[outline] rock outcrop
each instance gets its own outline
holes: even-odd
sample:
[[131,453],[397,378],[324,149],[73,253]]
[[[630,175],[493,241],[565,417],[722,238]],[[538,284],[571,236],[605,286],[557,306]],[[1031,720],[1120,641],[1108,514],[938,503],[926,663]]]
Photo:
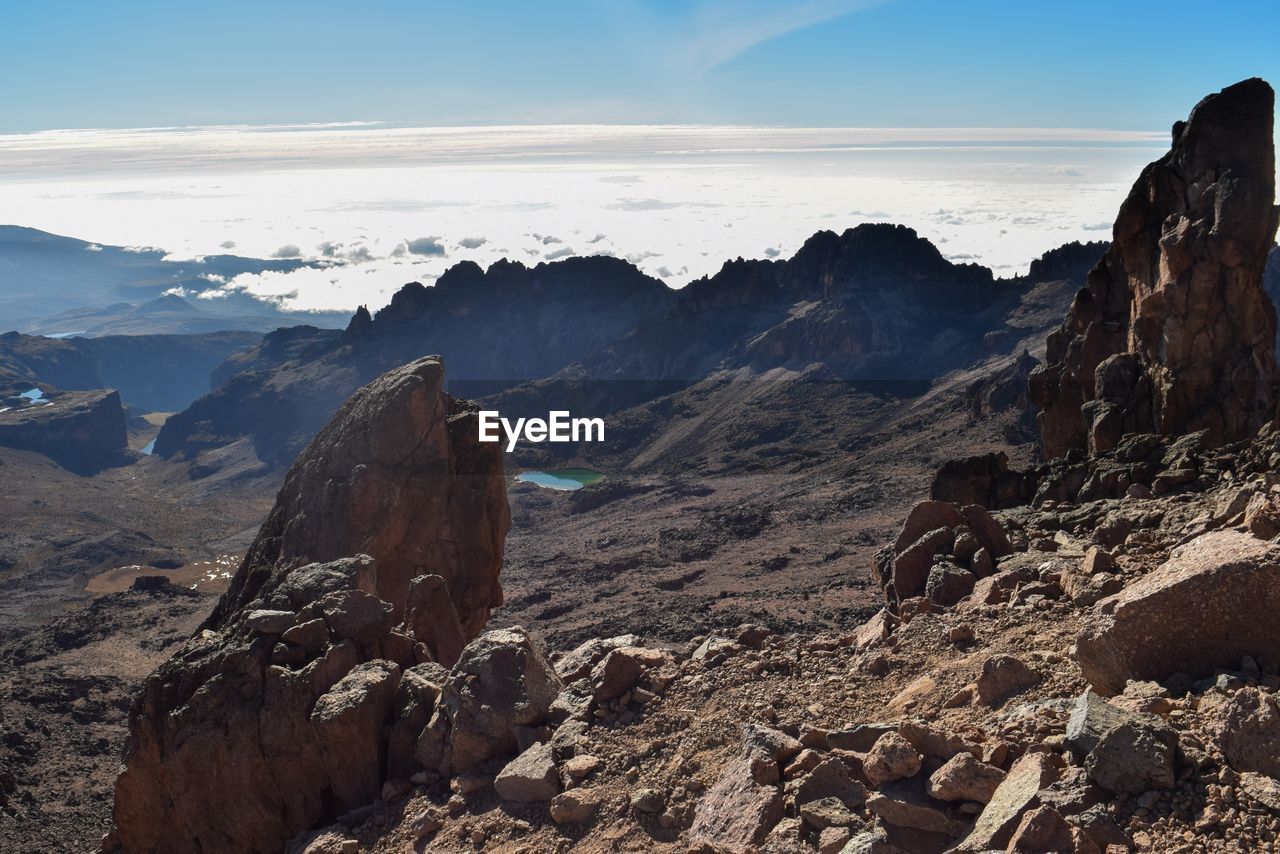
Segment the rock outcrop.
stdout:
[[1046,363],[1031,375],[1031,397],[1041,409],[1039,420],[1045,456],[1052,459],[1073,450],[1110,451],[1128,433],[1180,434],[1203,430],[1212,446],[1248,438],[1275,414],[1277,373],[1275,357],[1276,312],[1263,287],[1263,272],[1277,227],[1273,125],[1274,92],[1264,80],[1249,79],[1203,99],[1185,122],[1174,125],[1172,150],[1144,170],[1119,211],[1110,249],[1090,274],[1061,329],[1049,336]]
[[385,374],[355,394],[303,452],[288,473],[276,503],[228,591],[205,627],[223,629],[245,608],[285,584],[296,565],[364,554],[373,557],[377,568],[368,591],[391,603],[397,621],[431,605],[427,590],[411,597],[411,582],[422,576],[439,576],[455,611],[464,641],[476,636],[502,598],[499,580],[503,543],[511,521],[503,483],[502,450],[495,444],[480,444],[474,407],[443,394],[444,369],[439,357],[427,357]]
[[[131,709],[125,767],[117,783],[113,831],[105,847],[129,852],[198,851],[277,851],[322,820],[367,805],[379,797],[388,774],[422,770],[411,760],[420,734],[438,713],[437,699],[471,691],[445,676],[464,643],[478,634],[501,595],[498,577],[509,518],[499,445],[478,443],[475,417],[469,405],[443,394],[443,368],[438,358],[425,358],[385,375],[356,393],[299,458],[233,584],[204,628],[148,679]],[[553,670],[543,663],[553,682],[521,723],[535,723],[560,687]],[[500,661],[478,671],[496,685]],[[511,733],[489,732],[506,749]],[[515,697],[504,695],[493,704],[515,703]]]
[[49,338],[11,332],[0,335],[0,375],[10,374],[31,384],[50,385],[67,391],[86,391],[108,388],[118,390],[125,404],[157,411],[178,411],[211,389],[211,374],[224,360],[256,344],[262,337],[256,333],[235,331],[185,335],[111,335],[100,337]]
[[128,450],[125,413],[118,392],[108,389],[93,391],[69,392],[49,390],[47,395],[33,401],[16,393],[0,392],[0,446],[42,453],[75,474],[92,475],[106,468],[123,465],[135,459]]
[[1012,549],[1005,531],[986,509],[978,505],[959,505],[943,501],[921,501],[912,508],[893,546],[882,549],[873,562],[872,577],[883,591],[887,608],[907,621],[916,614],[937,607],[950,607],[973,592],[977,583],[993,573],[996,561],[1011,554]]

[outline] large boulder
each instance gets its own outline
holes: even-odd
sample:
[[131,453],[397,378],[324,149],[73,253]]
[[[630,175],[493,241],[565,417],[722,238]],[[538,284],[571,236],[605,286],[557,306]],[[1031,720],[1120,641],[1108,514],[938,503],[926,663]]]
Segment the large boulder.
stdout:
[[890,613],[899,614],[901,602],[924,595],[936,606],[950,606],[971,593],[975,579],[990,575],[994,560],[1013,553],[1008,537],[998,521],[983,507],[976,505],[961,506],[938,500],[918,502],[909,512],[893,545],[878,552],[873,562],[872,573],[877,584],[883,589]]
[[390,661],[376,660],[357,665],[315,702],[309,717],[315,729],[320,752],[333,787],[333,793],[345,807],[353,808],[372,802],[380,795],[386,758],[386,740],[383,729],[392,718],[391,713],[401,675],[399,666]]
[[1102,694],[1120,693],[1128,680],[1163,680],[1177,671],[1199,676],[1236,667],[1244,655],[1271,660],[1280,659],[1280,634],[1274,630],[1274,617],[1280,607],[1280,548],[1241,533],[1222,530],[1202,536],[1174,550],[1168,562],[1097,605],[1098,615],[1087,621],[1077,641],[1075,655],[1086,678]]
[[750,759],[740,758],[726,766],[717,781],[698,801],[689,835],[693,842],[732,851],[742,851],[760,843],[770,831],[783,818],[784,804],[781,790],[775,785],[757,783],[753,778]]
[[927,787],[928,795],[946,801],[969,801],[987,804],[1006,775],[1001,769],[980,761],[969,753],[963,751],[956,754],[930,776]]
[[442,689],[439,712],[448,725],[440,772],[456,776],[494,757],[515,753],[518,747],[516,728],[540,726],[546,722],[552,704],[565,686],[540,647],[533,642],[521,627],[486,632],[466,647]]
[[1183,434],[1203,430],[1212,446],[1252,437],[1274,414],[1277,371],[1275,356],[1276,312],[1263,286],[1263,271],[1276,231],[1274,121],[1274,93],[1268,84],[1255,77],[1202,99],[1185,122],[1174,124],[1172,150],[1144,169],[1118,213],[1109,251],[1089,275],[1061,328],[1048,337],[1046,362],[1030,375],[1031,398],[1042,409],[1038,417],[1045,455],[1054,459],[1076,448],[1094,453],[1112,450],[1126,433]]
[[503,800],[514,803],[529,803],[549,801],[560,793],[559,773],[553,758],[551,744],[541,743],[532,746],[507,764],[495,778],[495,790]]

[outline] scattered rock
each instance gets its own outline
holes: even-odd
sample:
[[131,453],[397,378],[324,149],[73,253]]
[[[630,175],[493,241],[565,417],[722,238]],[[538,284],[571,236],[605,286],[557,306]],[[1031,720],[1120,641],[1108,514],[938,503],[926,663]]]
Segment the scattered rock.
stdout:
[[1258,772],[1274,778],[1280,778],[1280,710],[1275,695],[1257,688],[1246,687],[1229,696],[1214,694],[1204,696],[1200,701],[1199,715],[1208,731],[1232,768],[1241,772]]
[[864,773],[873,785],[878,786],[914,775],[920,770],[922,762],[921,757],[911,743],[896,733],[887,733],[878,739],[864,758]]
[[848,729],[833,731],[827,734],[826,741],[831,748],[850,751],[863,752],[870,750],[877,740],[886,733],[898,731],[897,725],[889,723],[863,723]]
[[794,786],[794,799],[797,805],[828,797],[835,797],[851,809],[857,809],[865,802],[867,795],[864,786],[853,778],[844,762],[837,758],[831,757],[821,762]]
[[718,780],[698,802],[689,834],[693,842],[720,846],[732,850],[741,850],[760,843],[770,831],[783,817],[783,797],[776,786],[758,784],[753,780],[749,761],[740,759],[726,766]]
[[1280,782],[1273,777],[1253,772],[1247,771],[1240,775],[1240,790],[1247,796],[1273,812],[1280,813]]
[[883,789],[868,796],[867,809],[886,823],[898,827],[955,837],[969,830],[968,824],[951,816],[942,804],[929,798],[917,787],[898,783],[887,786]]
[[929,500],[917,503],[908,513],[894,546],[895,552],[900,554],[926,534],[941,529],[949,530],[967,524],[966,519],[954,505],[946,502]]
[[972,573],[965,569],[944,561],[936,564],[930,569],[925,589],[925,595],[932,603],[941,607],[945,607],[955,604],[973,591],[976,579]]
[[603,766],[602,760],[595,756],[587,754],[572,757],[564,761],[562,769],[569,778],[575,781],[579,781],[589,776]]
[[1084,575],[1089,576],[1112,572],[1115,568],[1115,561],[1109,552],[1097,546],[1092,546],[1086,552],[1081,564],[1081,570]]
[[399,666],[389,661],[374,660],[356,666],[317,700],[310,714],[324,766],[333,785],[333,793],[348,810],[371,802],[380,796],[386,755],[383,727],[390,718],[401,673]]
[[293,612],[265,609],[251,611],[245,620],[245,624],[251,631],[262,634],[275,635],[280,635],[292,626],[297,618]]
[[1043,854],[1047,852],[1076,852],[1076,844],[1071,827],[1059,813],[1047,806],[1040,806],[1025,813],[1011,837],[1006,849],[1009,852],[1027,852],[1027,854]]
[[560,793],[559,775],[552,754],[550,744],[534,744],[505,766],[495,779],[494,786],[499,796],[508,802],[525,803],[548,801]]
[[640,638],[632,633],[606,639],[592,638],[565,655],[556,662],[556,671],[563,681],[567,684],[590,676],[592,670],[609,652],[620,647],[639,646],[641,642]]
[[631,798],[632,808],[641,813],[654,814],[661,812],[664,807],[664,799],[661,793],[653,789],[643,788],[635,791]]
[[586,822],[593,818],[599,809],[601,802],[600,798],[594,791],[587,789],[576,789],[553,796],[550,806],[550,817],[558,824]]
[[1042,753],[1030,753],[1015,762],[977,819],[972,831],[956,848],[961,851],[972,852],[986,851],[993,848],[1003,849],[1009,842],[1018,826],[1024,813],[1037,805],[1039,791],[1056,781],[1058,774],[1049,757]]
[[978,701],[985,705],[992,706],[1014,694],[1038,684],[1039,675],[1015,656],[1000,654],[989,657],[984,663],[982,671],[976,682],[976,692]]
[[521,627],[486,632],[467,646],[442,689],[439,709],[448,723],[441,773],[451,776],[470,769],[491,758],[515,752],[517,745],[515,727],[541,726],[546,721],[552,704],[564,686],[543,653]]
[[959,752],[930,776],[927,788],[928,795],[946,801],[969,801],[987,804],[1006,775],[1001,769],[985,764],[966,752]]
[[848,809],[842,801],[834,797],[826,797],[804,803],[799,806],[799,814],[802,819],[809,827],[819,830],[836,827],[848,827],[860,825],[862,820]]
[[392,614],[394,609],[390,603],[361,590],[348,590],[324,596],[317,604],[330,631],[338,637],[351,639],[358,644],[372,644],[389,632],[394,624]]

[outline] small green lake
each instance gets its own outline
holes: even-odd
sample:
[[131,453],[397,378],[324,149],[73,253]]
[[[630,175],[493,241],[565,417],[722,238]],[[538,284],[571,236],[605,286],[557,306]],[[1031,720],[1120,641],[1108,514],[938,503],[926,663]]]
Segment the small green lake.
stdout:
[[547,471],[527,471],[516,475],[515,480],[519,482],[528,482],[544,488],[566,491],[576,490],[588,485],[598,482],[604,478],[603,473],[587,469],[576,468]]

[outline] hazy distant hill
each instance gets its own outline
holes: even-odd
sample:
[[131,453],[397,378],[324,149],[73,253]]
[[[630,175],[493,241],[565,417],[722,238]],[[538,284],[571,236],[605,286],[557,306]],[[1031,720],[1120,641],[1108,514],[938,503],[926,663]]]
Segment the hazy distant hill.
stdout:
[[314,314],[279,311],[276,305],[244,295],[232,295],[216,299],[186,300],[164,293],[177,287],[196,294],[216,287],[206,276],[230,278],[241,273],[294,270],[309,265],[305,261],[254,259],[231,255],[207,256],[200,261],[167,261],[163,250],[101,245],[20,226],[0,225],[0,331],[15,330],[34,334],[69,335],[184,333],[242,329],[264,332],[278,327],[306,323],[341,326],[347,318],[341,313]]

